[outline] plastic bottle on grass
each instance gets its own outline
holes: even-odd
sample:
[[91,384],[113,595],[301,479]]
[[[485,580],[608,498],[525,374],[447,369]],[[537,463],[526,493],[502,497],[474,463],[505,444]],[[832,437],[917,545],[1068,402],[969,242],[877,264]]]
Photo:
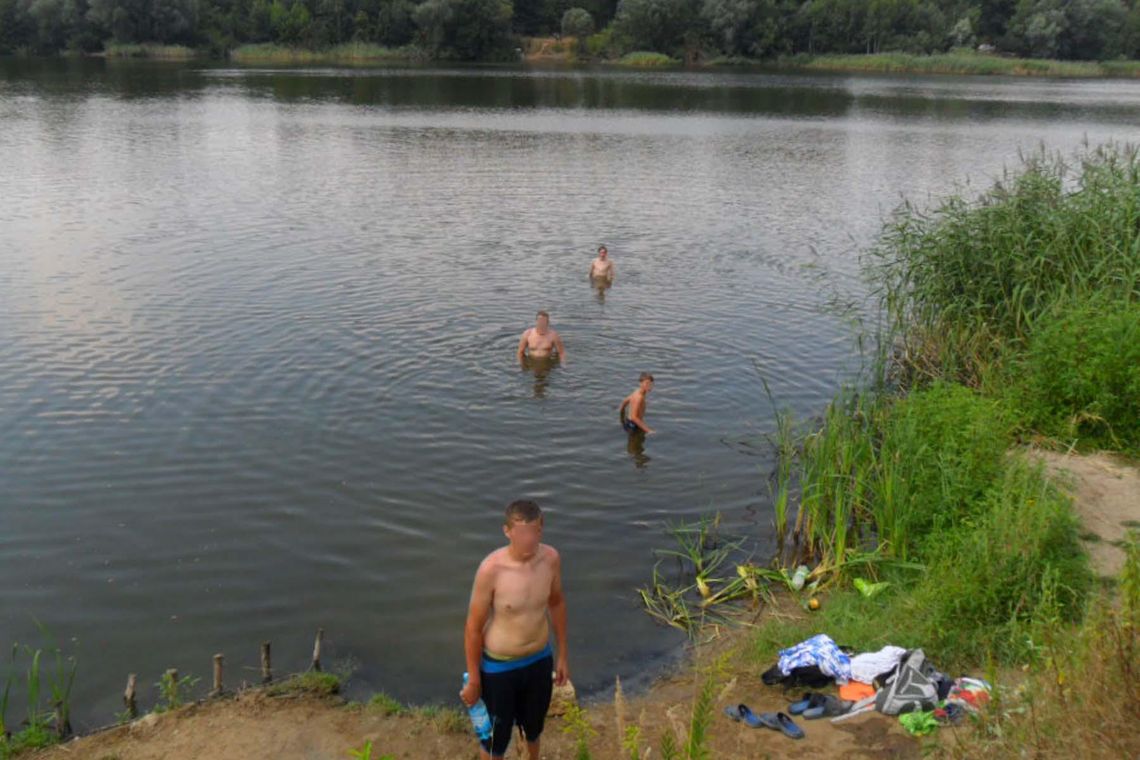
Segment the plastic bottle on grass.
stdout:
[[797,591],[802,589],[805,583],[809,570],[805,565],[800,565],[796,570],[791,582],[792,588]]
[[[492,723],[488,712],[482,698],[479,698],[473,705],[466,707],[476,735],[481,740],[486,740],[490,738],[492,734]],[[464,671],[463,678],[463,685],[466,686],[469,680],[469,674]]]

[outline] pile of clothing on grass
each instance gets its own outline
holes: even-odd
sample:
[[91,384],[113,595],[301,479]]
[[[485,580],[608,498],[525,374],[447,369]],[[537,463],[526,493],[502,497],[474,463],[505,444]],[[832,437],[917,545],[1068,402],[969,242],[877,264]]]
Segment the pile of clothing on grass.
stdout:
[[755,714],[744,704],[725,709],[729,717],[753,727],[777,730],[792,738],[804,738],[804,732],[791,716],[799,716],[806,720],[828,718],[835,724],[872,711],[899,717],[904,728],[914,735],[924,735],[943,725],[958,724],[968,715],[976,714],[989,700],[991,688],[984,680],[967,677],[951,678],[933,666],[920,649],[909,650],[895,646],[886,646],[875,652],[853,654],[850,648],[840,647],[828,635],[820,634],[779,652],[778,662],[761,676],[764,684],[789,689],[819,689],[833,685],[838,686],[838,695],[809,691],[789,705],[787,712]]

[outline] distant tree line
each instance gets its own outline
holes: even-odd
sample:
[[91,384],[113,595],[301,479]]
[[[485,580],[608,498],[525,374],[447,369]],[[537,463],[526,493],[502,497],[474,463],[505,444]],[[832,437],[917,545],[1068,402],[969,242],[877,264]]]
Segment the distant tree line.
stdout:
[[511,56],[520,36],[567,34],[580,38],[580,52],[611,55],[637,49],[677,56],[696,53],[763,58],[792,54],[907,52],[930,53],[987,44],[1002,52],[1035,57],[1096,60],[1140,57],[1140,0],[103,0],[101,0],[0,0],[0,53],[98,52],[108,43],[154,43],[189,46],[219,53],[247,43],[269,43],[318,49],[353,41],[393,47],[414,46],[430,56],[486,60]]

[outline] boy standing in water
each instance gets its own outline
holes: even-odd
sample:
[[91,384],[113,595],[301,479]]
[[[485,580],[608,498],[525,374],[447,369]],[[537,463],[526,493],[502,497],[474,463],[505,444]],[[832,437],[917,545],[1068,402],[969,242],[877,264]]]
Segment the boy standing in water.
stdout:
[[[507,507],[503,529],[509,545],[492,552],[483,560],[476,573],[464,634],[468,681],[460,693],[461,700],[470,707],[482,696],[493,725],[491,738],[481,744],[481,760],[504,757],[516,723],[525,737],[530,760],[539,760],[540,738],[551,699],[553,682],[561,686],[568,680],[567,649],[567,613],[562,589],[560,556],[554,548],[541,543],[544,516],[534,501],[514,501]],[[557,644],[557,660],[553,655],[550,643],[551,627]]]
[[589,274],[590,280],[595,280],[600,279],[608,282],[612,282],[615,274],[613,262],[608,259],[608,250],[604,245],[598,248],[597,258],[591,262]]
[[644,422],[644,415],[647,408],[647,396],[654,386],[654,378],[649,372],[642,372],[639,377],[639,385],[637,389],[623,400],[619,408],[619,413],[623,429],[630,433],[642,432],[648,434],[655,432]]

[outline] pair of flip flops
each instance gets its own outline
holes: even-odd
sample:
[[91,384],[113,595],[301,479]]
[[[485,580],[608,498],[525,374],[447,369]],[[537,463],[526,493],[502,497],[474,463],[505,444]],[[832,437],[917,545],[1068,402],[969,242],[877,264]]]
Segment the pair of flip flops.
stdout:
[[777,713],[770,712],[755,714],[744,703],[739,705],[726,707],[725,712],[732,720],[744,723],[753,728],[766,728],[778,731],[793,739],[802,739],[805,735],[802,729],[787,715],[781,712]]
[[804,719],[813,720],[828,717],[834,717],[847,713],[851,708],[852,702],[839,699],[833,696],[816,693],[805,693],[801,700],[789,705],[788,712],[794,715],[802,715]]

